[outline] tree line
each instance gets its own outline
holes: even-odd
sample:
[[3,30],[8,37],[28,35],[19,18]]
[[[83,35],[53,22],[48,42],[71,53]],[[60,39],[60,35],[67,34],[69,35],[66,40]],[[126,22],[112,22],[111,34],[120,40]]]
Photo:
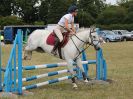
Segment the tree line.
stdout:
[[0,6],[0,24],[1,28],[5,25],[17,25],[30,24],[41,25],[52,24],[56,24],[63,15],[67,13],[67,10],[69,6],[73,5],[77,5],[79,9],[78,15],[75,19],[75,22],[80,24],[81,27],[88,27],[91,25],[95,24],[99,27],[103,28],[104,29],[126,29],[131,30],[133,26],[133,4],[133,0],[121,0],[116,4],[118,5],[110,5],[105,3],[105,0],[0,0],[1,1]]

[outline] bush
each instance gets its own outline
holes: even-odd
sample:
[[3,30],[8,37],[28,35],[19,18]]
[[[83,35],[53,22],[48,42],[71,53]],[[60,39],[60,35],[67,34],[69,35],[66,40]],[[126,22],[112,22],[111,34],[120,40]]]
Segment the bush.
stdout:
[[35,20],[34,25],[44,25],[44,22],[42,21],[36,21]]
[[108,25],[113,24],[121,24],[125,23],[125,18],[127,15],[127,13],[126,9],[125,9],[122,7],[112,6],[107,8],[103,11],[101,12],[103,13],[99,14],[99,15],[96,21],[97,21],[98,25],[99,24],[107,25],[106,24]]
[[1,30],[4,26],[9,25],[24,25],[24,22],[22,21],[23,20],[15,16],[11,16],[3,17],[1,15],[0,20],[0,22]]

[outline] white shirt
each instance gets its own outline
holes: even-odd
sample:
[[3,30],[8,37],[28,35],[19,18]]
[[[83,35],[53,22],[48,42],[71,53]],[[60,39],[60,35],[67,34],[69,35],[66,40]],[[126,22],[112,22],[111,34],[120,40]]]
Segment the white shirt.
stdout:
[[72,24],[70,23],[74,22],[74,16],[73,18],[72,14],[65,14],[60,20],[58,23],[58,25],[65,26],[65,17],[68,21],[68,24]]

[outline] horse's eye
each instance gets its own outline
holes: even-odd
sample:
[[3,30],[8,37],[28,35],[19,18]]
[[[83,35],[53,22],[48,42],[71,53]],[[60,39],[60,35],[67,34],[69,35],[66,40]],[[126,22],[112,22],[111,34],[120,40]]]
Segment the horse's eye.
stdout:
[[93,36],[93,38],[96,38],[96,36]]

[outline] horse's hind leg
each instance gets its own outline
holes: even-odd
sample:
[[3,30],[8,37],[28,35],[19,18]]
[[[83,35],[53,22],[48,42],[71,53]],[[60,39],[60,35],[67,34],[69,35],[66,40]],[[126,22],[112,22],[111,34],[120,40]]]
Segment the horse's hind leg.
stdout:
[[81,58],[77,58],[76,62],[78,67],[79,67],[82,73],[83,79],[85,82],[88,82],[87,77],[85,73],[84,68],[83,69]]

